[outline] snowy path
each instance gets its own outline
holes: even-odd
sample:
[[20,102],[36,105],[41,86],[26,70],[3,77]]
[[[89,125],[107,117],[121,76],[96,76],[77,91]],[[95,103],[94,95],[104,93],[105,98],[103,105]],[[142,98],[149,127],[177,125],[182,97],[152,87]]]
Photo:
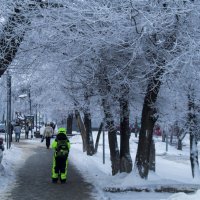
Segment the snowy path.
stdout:
[[51,174],[52,154],[52,150],[46,149],[44,142],[42,145],[37,143],[29,143],[25,140],[21,140],[19,144],[15,145],[25,150],[27,159],[24,165],[18,170],[16,182],[14,188],[8,193],[4,196],[2,200],[46,200],[46,199],[51,200],[60,199],[58,200],[71,199],[76,200],[93,199],[92,194],[91,195],[93,186],[90,184],[85,182],[79,172],[69,163],[68,175],[68,179],[66,184],[51,184]]

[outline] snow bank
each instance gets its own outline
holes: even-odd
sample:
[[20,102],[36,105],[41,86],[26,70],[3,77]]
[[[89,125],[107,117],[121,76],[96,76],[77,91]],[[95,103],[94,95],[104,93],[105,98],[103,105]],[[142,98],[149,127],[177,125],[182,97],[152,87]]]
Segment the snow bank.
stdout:
[[5,151],[3,153],[3,157],[2,162],[0,165],[0,192],[1,194],[3,190],[4,192],[8,189],[8,184],[9,186],[11,185],[13,186],[15,181],[15,177],[16,171],[24,163],[23,154],[22,150],[13,145],[12,144],[11,149],[7,150],[5,147]]
[[180,193],[174,194],[167,199],[168,200],[199,200],[200,198],[200,190],[198,190],[195,194],[189,195],[188,195],[184,193]]

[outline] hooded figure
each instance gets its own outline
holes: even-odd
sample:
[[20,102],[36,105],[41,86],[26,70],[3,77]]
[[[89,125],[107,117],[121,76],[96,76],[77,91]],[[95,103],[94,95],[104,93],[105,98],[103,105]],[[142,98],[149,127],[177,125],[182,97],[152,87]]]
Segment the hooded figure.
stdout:
[[51,146],[54,151],[53,159],[52,174],[52,181],[53,183],[57,183],[58,179],[60,179],[61,183],[65,183],[66,182],[67,174],[68,160],[68,156],[70,148],[70,143],[67,137],[65,128],[59,128],[58,131],[58,133],[55,140],[53,142]]

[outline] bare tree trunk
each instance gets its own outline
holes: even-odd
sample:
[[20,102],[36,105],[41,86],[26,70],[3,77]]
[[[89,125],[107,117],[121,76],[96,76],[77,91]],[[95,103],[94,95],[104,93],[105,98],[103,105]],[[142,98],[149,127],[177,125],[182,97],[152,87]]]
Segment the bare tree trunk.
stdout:
[[194,135],[192,133],[190,136],[190,158],[192,173],[193,178],[194,178],[198,175],[199,176],[200,174],[199,169],[198,154],[197,141]]
[[182,141],[179,137],[178,139],[177,150],[182,150]]
[[120,164],[119,151],[117,141],[116,130],[114,128],[114,124],[113,122],[109,122],[108,125],[110,127],[108,133],[109,144],[110,150],[111,161],[112,175],[116,175],[119,172],[120,168]]
[[170,143],[172,146],[173,142],[173,132],[171,132],[170,137]]
[[80,131],[82,137],[83,145],[83,151],[84,153],[87,149],[86,134],[86,130],[83,122],[79,112],[78,110],[75,110],[75,116],[77,123],[77,125]]
[[150,149],[152,144],[153,130],[156,120],[154,116],[156,113],[156,111],[154,107],[160,87],[161,83],[159,79],[163,72],[163,71],[164,70],[159,67],[157,67],[149,83],[144,101],[142,113],[141,126],[139,137],[138,149],[137,150],[135,165],[136,169],[141,177],[147,179],[149,170]]
[[117,131],[115,127],[114,120],[114,118],[113,118],[110,106],[110,101],[107,99],[110,91],[111,89],[107,75],[107,73],[106,66],[101,66],[98,74],[99,82],[99,92],[102,97],[102,105],[105,117],[106,128],[108,129],[108,139],[110,151],[110,156],[112,172],[112,175],[114,175],[118,173],[120,169],[120,161],[119,150],[117,140]]
[[67,119],[67,134],[72,135],[72,131],[73,117],[73,113],[69,113]]
[[86,130],[86,135],[87,151],[87,155],[93,156],[91,155],[93,155],[95,151],[94,150],[94,145],[92,133],[91,118],[91,116],[89,112],[85,112],[84,115],[84,123]]
[[119,150],[117,142],[117,137],[116,133],[117,133],[116,129],[115,129],[113,117],[111,113],[110,107],[105,98],[104,100],[103,98],[102,103],[104,110],[106,122],[108,130],[108,137],[110,152],[111,165],[112,171],[112,175],[114,175],[118,173],[120,168],[120,163]]
[[165,142],[166,140],[166,135],[163,131],[162,136],[162,142]]
[[90,105],[90,101],[89,96],[91,93],[89,89],[87,87],[87,89],[84,95],[85,99],[85,103],[86,105],[84,111],[84,122],[86,133],[86,139],[87,155],[93,156],[91,155],[93,155],[95,151],[94,150],[94,144],[92,132],[92,126],[90,110],[89,105]]
[[[122,98],[120,100],[120,140],[121,138],[120,143],[121,143],[120,148],[120,172],[125,172],[130,173],[132,170],[132,161],[130,153],[129,142],[130,137],[129,118],[129,106],[128,101],[125,97],[125,93]],[[127,91],[126,87],[125,90],[126,91]],[[128,94],[127,92],[126,95]]]
[[150,159],[149,163],[150,167],[149,165],[149,170],[153,171],[154,173],[156,169],[155,166],[156,162],[155,157],[155,143],[153,139],[152,142],[150,150]]
[[200,177],[199,165],[198,158],[197,138],[197,135],[196,135],[198,131],[197,121],[196,110],[195,111],[194,93],[193,88],[188,88],[190,89],[190,93],[188,95],[188,111],[189,109],[188,118],[188,122],[190,137],[190,156],[191,166],[192,174],[193,178],[198,177],[196,176]]
[[97,153],[99,141],[102,130],[103,126],[103,122],[101,122],[98,132],[95,145],[95,153]]

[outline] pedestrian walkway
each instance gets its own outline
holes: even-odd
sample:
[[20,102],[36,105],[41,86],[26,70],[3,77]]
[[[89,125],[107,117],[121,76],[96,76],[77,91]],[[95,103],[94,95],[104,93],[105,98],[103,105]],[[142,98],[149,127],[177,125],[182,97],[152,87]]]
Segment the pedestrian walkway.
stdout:
[[69,161],[68,172],[67,184],[53,184],[51,181],[51,177],[52,155],[53,151],[50,149],[46,149],[45,146],[39,145],[36,149],[35,146],[37,144],[27,142],[20,139],[20,143],[16,144],[25,151],[34,151],[34,154],[28,157],[23,167],[18,171],[17,175],[16,186],[4,198],[4,200],[53,200],[57,199],[62,200],[91,200],[95,199],[92,193],[93,186],[89,183],[85,182],[81,175]]

